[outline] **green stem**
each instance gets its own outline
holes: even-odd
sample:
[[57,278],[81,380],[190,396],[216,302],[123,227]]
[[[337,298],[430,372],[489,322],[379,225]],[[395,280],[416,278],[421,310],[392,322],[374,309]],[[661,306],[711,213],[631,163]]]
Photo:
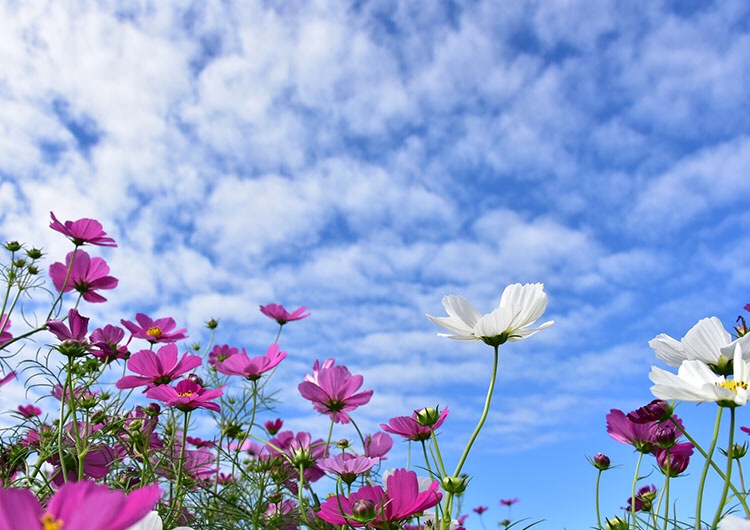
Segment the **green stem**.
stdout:
[[601,468],[598,472],[595,488],[595,500],[597,523],[597,529],[602,530],[600,511],[600,484],[602,473]]
[[722,515],[723,509],[726,503],[730,484],[734,458],[733,457],[734,432],[735,428],[735,407],[730,407],[730,427],[727,454],[727,464],[724,485],[721,498],[713,521],[712,528],[716,528]]
[[720,426],[723,407],[718,407],[718,408],[712,441],[708,451],[705,455],[706,461],[704,465],[699,483],[698,494],[696,504],[696,509],[695,526],[696,530],[701,530],[701,516],[703,496],[708,470],[712,461],[712,456],[718,440]]
[[635,511],[636,495],[637,483],[639,476],[639,471],[643,456],[644,452],[639,452],[639,455],[636,466],[634,476],[631,492],[631,502],[629,507],[631,518],[631,528],[635,530],[636,526],[636,518]]

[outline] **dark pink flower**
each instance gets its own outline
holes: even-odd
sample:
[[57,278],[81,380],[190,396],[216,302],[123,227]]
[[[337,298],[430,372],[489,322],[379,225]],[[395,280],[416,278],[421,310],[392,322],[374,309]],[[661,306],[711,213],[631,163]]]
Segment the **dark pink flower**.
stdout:
[[331,363],[311,375],[306,376],[304,381],[297,386],[301,395],[313,403],[313,408],[323,414],[327,414],[336,423],[349,423],[350,421],[347,413],[368,402],[373,394],[372,390],[355,393],[361,386],[363,382],[363,375],[352,375],[345,366],[335,366]]
[[0,378],[0,386],[2,386],[6,384],[12,380],[16,378],[16,374],[13,370],[4,376],[5,377]]
[[92,346],[91,353],[102,360],[109,361],[116,359],[126,359],[130,355],[126,345],[121,345],[120,342],[124,339],[125,331],[118,326],[108,324],[102,328],[98,328],[92,332],[89,339]]
[[283,420],[280,418],[273,420],[269,420],[264,423],[264,426],[268,434],[272,436],[276,435],[281,429],[283,425]]
[[[387,424],[380,424],[381,428],[387,432],[397,435],[409,440],[417,441],[428,440],[431,436],[431,427],[419,425],[417,421],[417,413],[415,412],[410,416],[402,416],[391,418]],[[450,409],[446,408],[440,412],[439,420],[432,426],[432,430],[436,430],[443,424]]]
[[654,485],[640,487],[636,494],[634,504],[632,498],[633,497],[628,498],[626,506],[622,507],[622,509],[630,511],[631,509],[631,505],[633,505],[636,512],[650,512],[653,506],[653,502],[657,495],[657,489]]
[[251,381],[257,380],[265,373],[271,370],[279,364],[286,356],[286,352],[280,352],[278,344],[274,343],[267,350],[265,355],[250,358],[244,349],[240,353],[227,357],[224,361],[216,362],[215,367],[217,371],[225,375],[239,375]]
[[517,497],[512,499],[502,499],[499,501],[501,505],[506,506],[511,506],[516,503],[520,501]]
[[215,345],[212,350],[209,354],[208,361],[211,366],[215,366],[217,362],[221,362],[225,360],[230,357],[239,353],[239,349],[235,347],[231,347],[226,344],[222,345]]
[[201,448],[204,447],[216,447],[216,442],[212,440],[204,440],[200,438],[196,437],[187,436],[186,439],[187,442],[195,447]]
[[[90,440],[94,437],[96,432],[102,429],[102,424],[91,425],[83,423],[77,423],[78,436],[73,435],[77,427],[71,422],[64,426],[63,445],[71,450],[65,450],[66,476],[62,475],[62,468],[59,454],[55,452],[47,461],[55,467],[50,481],[59,486],[64,483],[78,480],[78,468],[79,462],[78,458],[72,458],[72,451],[76,444],[76,438]],[[114,449],[107,444],[95,443],[88,446],[82,462],[82,476],[87,478],[98,479],[104,478],[108,473],[116,455]]]
[[360,527],[367,525],[378,528],[384,528],[403,523],[411,517],[437,505],[442,498],[438,481],[433,481],[427,490],[420,492],[416,472],[398,469],[386,479],[386,488],[379,486],[364,486],[347,497],[340,495],[330,497],[322,504],[318,513],[319,517],[333,525],[350,525]]
[[70,308],[68,315],[67,324],[63,321],[48,321],[46,325],[48,330],[62,342],[54,348],[61,353],[71,357],[75,357],[83,355],[88,351],[89,345],[86,336],[88,332],[88,326],[89,318],[81,316],[75,308]]
[[672,477],[676,477],[685,471],[689,465],[690,459],[693,453],[693,444],[689,442],[677,444],[667,449],[657,448],[654,451],[657,461],[658,466],[664,474]]
[[673,414],[673,408],[666,400],[655,399],[648,404],[633,411],[627,414],[628,419],[634,423],[643,424],[666,420]]
[[153,485],[134,490],[127,495],[119,490],[111,490],[106,486],[87,481],[65,483],[53,495],[45,509],[30,489],[0,489],[0,520],[4,529],[44,530],[56,529],[73,530],[126,530],[143,519],[153,510],[162,494],[158,485]]
[[73,241],[76,246],[80,246],[87,243],[92,245],[112,247],[118,247],[113,238],[107,237],[106,232],[103,231],[101,223],[93,219],[85,218],[74,221],[66,221],[62,223],[56,218],[53,212],[50,212],[52,220],[50,228],[61,233]]
[[480,515],[484,513],[484,512],[488,510],[488,507],[484,506],[479,506],[474,508],[473,507],[473,511]]
[[268,528],[272,528],[280,530],[298,530],[299,525],[295,516],[295,512],[297,508],[297,502],[287,499],[277,503],[269,503],[263,516]]
[[382,459],[383,460],[387,459],[383,456],[389,452],[393,445],[393,439],[387,434],[383,432],[378,432],[370,436],[365,437],[364,444],[364,454],[369,457]]
[[185,333],[186,329],[172,330],[176,327],[176,323],[173,318],[169,317],[154,320],[142,313],[137,313],[136,318],[137,324],[129,321],[121,320],[121,322],[131,333],[133,337],[144,339],[152,343],[171,343],[188,338]]
[[26,418],[32,418],[41,415],[42,411],[40,408],[32,404],[26,405],[19,405],[18,408],[19,413]]
[[84,300],[93,303],[99,303],[106,302],[106,298],[94,291],[114,289],[118,284],[118,279],[108,275],[110,270],[105,260],[98,257],[91,258],[86,252],[80,250],[75,253],[71,252],[67,254],[65,264],[58,262],[54,263],[50,266],[49,273],[55,287],[58,291],[65,292],[75,290],[82,294]]
[[223,395],[222,389],[206,389],[191,380],[186,379],[178,382],[175,388],[167,385],[161,385],[153,387],[147,390],[146,397],[150,399],[156,399],[165,402],[165,406],[173,406],[184,412],[195,410],[197,408],[205,408],[216,412],[220,412],[220,405],[212,401]]
[[617,409],[611,409],[609,414],[606,415],[607,431],[611,437],[620,443],[633,445],[637,451],[644,453],[650,453],[654,447],[653,432],[656,422],[640,423],[636,423],[629,419],[627,415],[622,411]]
[[[291,463],[292,473],[297,473],[298,469],[302,466],[305,479],[310,482],[315,482],[325,475],[317,462],[326,455],[326,443],[321,439],[312,440],[310,433],[304,432],[280,431],[276,437],[270,439],[267,446],[270,454],[279,453],[286,456]],[[289,483],[290,487],[294,488],[296,494],[296,485]]]
[[303,306],[290,313],[281,305],[272,303],[267,305],[261,305],[260,310],[263,314],[276,321],[281,325],[283,325],[290,321],[300,320],[310,316],[310,313],[305,313],[306,307]]
[[11,320],[9,319],[7,314],[3,314],[0,318],[0,348],[13,339],[12,334],[8,331],[11,325]]
[[130,371],[140,374],[139,376],[126,376],[117,381],[116,387],[120,389],[133,388],[144,385],[149,387],[168,384],[183,374],[201,365],[202,361],[199,356],[186,353],[178,360],[178,347],[174,344],[166,344],[154,352],[150,350],[142,350],[133,354],[127,362],[127,366]]

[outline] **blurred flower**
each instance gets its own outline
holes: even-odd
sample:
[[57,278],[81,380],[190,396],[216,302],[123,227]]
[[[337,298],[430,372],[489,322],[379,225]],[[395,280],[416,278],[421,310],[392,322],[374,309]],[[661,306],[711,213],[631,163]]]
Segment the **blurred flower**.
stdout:
[[297,530],[299,526],[294,515],[297,508],[297,502],[289,499],[286,499],[279,502],[273,502],[269,503],[264,514],[264,519],[267,524],[267,528],[271,528],[281,530]]
[[513,284],[505,288],[498,307],[489,314],[482,315],[464,298],[454,295],[446,295],[442,301],[448,317],[435,317],[427,315],[431,321],[452,333],[439,335],[445,337],[465,341],[482,341],[495,347],[509,341],[513,342],[524,339],[552,325],[554,321],[549,321],[536,328],[529,328],[545,311],[548,299],[541,283],[534,284]]
[[113,238],[106,237],[106,232],[103,231],[101,223],[93,219],[85,218],[74,221],[66,221],[62,223],[55,217],[54,213],[50,212],[52,220],[50,228],[61,233],[73,241],[76,246],[80,246],[87,243],[92,245],[112,247],[118,247]]
[[30,530],[126,530],[141,520],[154,508],[162,493],[158,485],[153,485],[134,490],[127,495],[120,490],[110,490],[107,486],[88,481],[64,483],[52,496],[45,509],[30,489],[10,489],[0,488],[0,521],[4,521],[8,528]]
[[377,432],[364,438],[364,455],[373,458],[378,458],[382,460],[386,459],[384,455],[389,452],[393,445],[393,439],[387,434],[383,432]]
[[516,503],[520,501],[517,497],[512,499],[502,499],[499,501],[501,505],[506,506],[511,506]]
[[199,356],[186,353],[178,360],[178,347],[174,344],[166,344],[154,352],[150,350],[142,350],[133,354],[127,362],[127,366],[130,371],[140,374],[139,376],[125,376],[117,381],[116,387],[120,389],[133,388],[144,385],[148,388],[155,386],[167,384],[176,379],[181,375],[201,365],[202,361]]
[[28,405],[18,405],[18,412],[26,418],[32,418],[41,415],[42,411],[39,407],[34,406],[32,403]]
[[743,518],[730,514],[723,517],[718,526],[719,530],[750,530],[750,520]]
[[[342,495],[329,497],[321,506],[318,515],[324,520],[335,525],[351,525],[362,526],[366,523],[375,527],[389,527],[394,524],[400,524],[413,516],[437,505],[443,497],[439,490],[439,481],[433,481],[428,490],[420,492],[418,488],[417,476],[415,472],[399,469],[386,479],[386,488],[379,486],[364,486],[352,494],[348,498]],[[366,501],[372,503],[373,509],[363,517],[354,516],[354,505],[359,501]]]
[[158,343],[171,343],[188,338],[185,333],[186,329],[172,330],[176,327],[176,323],[173,318],[169,317],[154,320],[142,313],[137,313],[135,317],[137,324],[126,320],[121,320],[121,322],[131,333],[133,337],[144,339],[153,344]]
[[264,426],[268,434],[272,436],[276,435],[279,432],[283,425],[283,420],[280,418],[273,420],[269,420],[264,423]]
[[8,342],[13,339],[12,334],[8,331],[11,325],[11,320],[9,319],[7,314],[3,314],[0,318],[0,348]]
[[257,380],[265,373],[276,367],[286,356],[286,352],[280,352],[278,344],[274,343],[269,347],[264,355],[250,358],[243,348],[242,352],[232,355],[221,361],[217,361],[214,366],[218,372],[227,375],[239,375],[251,381]]
[[200,408],[205,408],[219,413],[221,409],[219,404],[212,401],[223,395],[222,389],[206,389],[192,381],[186,379],[177,383],[176,387],[165,385],[155,386],[147,390],[146,397],[150,399],[156,399],[165,402],[165,406],[173,406],[184,412],[188,412]]
[[306,375],[304,381],[297,386],[302,397],[311,401],[314,409],[323,414],[327,414],[335,423],[349,423],[350,421],[347,413],[368,402],[373,394],[372,390],[355,393],[361,386],[363,382],[363,375],[352,375],[346,366],[334,366],[332,362],[312,374],[312,376]]
[[217,362],[221,362],[225,360],[231,356],[235,355],[239,353],[239,349],[235,347],[231,347],[226,344],[222,345],[215,345],[212,350],[209,354],[208,361],[211,366],[215,366]]
[[306,309],[304,306],[300,307],[291,313],[286,310],[282,305],[272,303],[267,305],[261,305],[260,310],[263,314],[272,319],[277,321],[281,326],[291,321],[301,320],[310,316],[310,313],[305,313]]
[[12,380],[16,378],[16,374],[13,370],[4,376],[5,377],[0,378],[0,387],[6,384]]
[[694,360],[701,361],[719,375],[728,375],[732,373],[732,361],[736,344],[740,346],[741,357],[746,360],[750,359],[750,335],[734,340],[717,317],[703,318],[690,329],[680,342],[666,334],[660,334],[648,342],[658,358],[671,366],[678,367],[686,360]]
[[[126,530],[163,530],[163,525],[162,520],[159,515],[158,511],[151,511],[147,516],[138,523],[137,523]],[[192,530],[191,528],[183,526],[173,528],[172,530]]]
[[473,507],[473,511],[480,515],[481,515],[486,511],[488,510],[488,507],[484,506],[479,506],[474,508]]
[[410,416],[402,416],[391,418],[387,424],[380,424],[380,427],[387,432],[397,435],[409,440],[418,441],[430,439],[432,430],[437,430],[442,424],[447,416],[449,409],[445,408],[440,414],[438,421],[431,427],[425,427],[418,424],[415,413]]
[[106,302],[106,298],[94,291],[97,290],[112,290],[118,285],[118,279],[108,275],[110,270],[105,260],[98,257],[91,258],[85,251],[80,251],[67,253],[65,264],[58,262],[52,264],[49,269],[50,276],[56,289],[61,292],[67,292],[75,290],[82,294],[83,299],[92,303],[99,303]]
[[[319,464],[319,460],[323,458],[327,452],[325,440],[317,439],[313,441],[309,432],[303,432],[281,431],[267,442],[269,454],[276,454],[285,455],[294,471],[294,475],[298,477],[298,471],[302,467],[304,478],[310,482],[314,482],[326,475]],[[286,484],[296,493],[296,481]]]
[[627,499],[626,506],[622,507],[623,510],[631,510],[631,505],[633,505],[633,509],[637,512],[651,512],[653,505],[653,501],[656,497],[657,493],[657,488],[653,485],[641,487],[636,493],[635,499],[634,503],[631,497]]
[[715,402],[721,406],[732,407],[745,405],[748,398],[748,384],[750,380],[750,361],[743,360],[741,347],[737,343],[734,350],[733,367],[733,379],[728,379],[721,375],[716,375],[703,361],[695,360],[686,360],[681,363],[677,375],[654,366],[648,376],[655,385],[651,387],[652,394],[661,399],[694,402]]

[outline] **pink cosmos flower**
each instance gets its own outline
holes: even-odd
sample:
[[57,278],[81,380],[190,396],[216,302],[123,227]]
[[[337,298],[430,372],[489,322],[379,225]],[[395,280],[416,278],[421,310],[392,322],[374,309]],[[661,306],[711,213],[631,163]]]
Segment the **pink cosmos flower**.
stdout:
[[277,503],[269,503],[264,515],[264,519],[268,525],[267,528],[276,528],[280,530],[297,530],[299,526],[294,515],[297,508],[297,502],[287,499]]
[[[428,440],[431,436],[431,429],[429,426],[421,426],[417,421],[417,413],[415,412],[410,416],[402,416],[391,418],[387,424],[380,424],[381,428],[387,432],[397,435],[408,440],[417,441]],[[437,430],[444,422],[449,412],[449,408],[445,408],[440,413],[438,420],[432,427],[433,430]]]
[[[51,482],[59,486],[66,482],[76,481],[78,477],[78,468],[79,462],[77,458],[72,458],[72,451],[76,444],[76,438],[73,433],[76,428],[71,421],[64,428],[63,445],[71,451],[65,451],[66,475],[62,475],[62,468],[59,453],[55,453],[49,457],[48,462],[54,466],[51,478]],[[107,444],[96,443],[89,446],[82,462],[82,475],[87,478],[98,479],[104,478],[109,472],[116,455],[114,449]],[[102,424],[90,425],[77,423],[78,438],[91,440],[97,431],[102,430]]]
[[301,395],[312,402],[315,410],[323,414],[327,414],[335,423],[349,423],[350,421],[347,413],[368,402],[373,394],[372,390],[356,393],[363,383],[363,375],[352,375],[345,366],[334,366],[332,361],[329,366],[325,366],[311,376],[306,376],[304,381],[297,386]]
[[212,350],[209,354],[208,361],[211,366],[215,366],[217,362],[221,362],[225,360],[230,357],[239,353],[239,349],[235,347],[231,347],[226,344],[222,345],[215,345]]
[[76,253],[71,252],[67,254],[65,264],[58,262],[54,263],[50,266],[49,273],[55,287],[59,292],[67,292],[75,290],[82,294],[84,300],[93,303],[99,303],[106,302],[106,298],[94,291],[99,290],[107,290],[114,289],[118,284],[118,279],[108,275],[110,270],[105,260],[98,257],[91,258],[86,252],[80,250]]
[[142,350],[133,354],[127,362],[127,366],[130,371],[140,374],[139,376],[126,376],[117,381],[116,387],[120,389],[127,389],[145,385],[149,388],[160,385],[165,385],[176,379],[181,375],[201,365],[202,361],[199,356],[186,353],[178,360],[178,347],[174,344],[166,344],[154,352],[150,350]]
[[12,380],[16,378],[16,374],[13,370],[6,375],[4,377],[0,378],[0,387],[6,384]]
[[176,327],[176,323],[173,318],[169,317],[154,320],[142,313],[137,313],[136,318],[137,324],[129,321],[121,320],[121,322],[131,333],[133,337],[144,339],[153,344],[158,343],[172,343],[187,338],[186,332],[185,328],[174,331],[171,331]]
[[635,501],[633,504],[633,498],[629,497],[626,504],[627,505],[621,508],[629,511],[634,503],[634,510],[637,512],[643,511],[644,512],[650,512],[653,506],[653,502],[657,495],[657,490],[655,485],[647,485],[638,489],[635,497]]
[[38,530],[62,529],[67,530],[125,530],[145,518],[155,506],[161,496],[161,491],[158,485],[153,485],[134,490],[127,495],[119,490],[111,490],[106,486],[87,481],[65,483],[53,495],[45,509],[30,489],[0,489],[0,528],[9,530],[13,529]]
[[484,506],[479,506],[474,508],[473,507],[473,511],[480,515],[481,515],[486,511],[488,510],[488,507]]
[[118,247],[113,238],[107,237],[106,232],[103,231],[101,223],[93,219],[85,218],[74,221],[66,221],[62,223],[55,217],[54,213],[50,212],[52,220],[50,228],[61,233],[73,241],[76,246],[80,246],[87,243],[92,245],[112,247]]
[[[309,482],[314,482],[322,478],[325,474],[319,465],[319,460],[324,457],[327,451],[326,443],[321,438],[313,441],[309,432],[304,432],[280,431],[276,437],[269,439],[267,447],[270,454],[278,454],[285,455],[292,463],[290,467],[295,468],[291,471],[297,476],[299,467],[303,468],[304,478]],[[286,484],[296,493],[296,480]]]
[[3,314],[0,318],[0,349],[13,338],[12,334],[8,331],[11,325],[11,320],[9,319],[7,314]]
[[373,466],[379,462],[379,459],[362,456],[356,456],[348,453],[337,454],[325,459],[321,462],[321,466],[324,470],[339,476],[345,483],[350,484],[360,475],[370,470]]
[[365,438],[364,443],[364,452],[365,456],[382,460],[386,459],[384,455],[389,452],[393,445],[393,439],[387,434],[383,432],[378,432]]
[[520,501],[517,497],[512,499],[502,499],[500,500],[500,504],[504,506],[511,506],[516,503]]
[[268,434],[272,436],[276,435],[281,429],[283,425],[283,420],[280,418],[273,420],[269,420],[264,423],[264,426]]
[[256,381],[265,373],[277,366],[286,356],[287,352],[280,352],[278,344],[274,343],[267,350],[265,355],[250,358],[243,347],[242,352],[228,357],[225,360],[215,363],[216,370],[221,373],[227,375],[237,375],[242,376],[251,381]]
[[261,305],[260,310],[263,314],[272,319],[277,321],[281,326],[291,321],[301,320],[310,316],[309,312],[305,314],[306,308],[303,306],[290,313],[281,305],[272,303],[267,305]]
[[438,481],[433,481],[427,490],[420,492],[416,472],[398,469],[386,479],[386,488],[379,486],[364,486],[347,497],[341,495],[330,497],[322,504],[318,513],[320,518],[334,525],[371,526],[378,528],[384,528],[403,523],[411,517],[437,505],[442,498]]
[[98,328],[92,332],[89,339],[92,346],[91,353],[104,361],[110,361],[116,359],[126,359],[130,355],[126,345],[121,345],[120,342],[124,339],[125,331],[118,326],[108,324],[102,328]]
[[653,430],[657,422],[637,423],[629,419],[623,411],[616,409],[611,409],[609,414],[606,415],[607,427],[607,431],[613,439],[624,444],[633,445],[637,451],[644,453],[650,453],[653,449]]
[[219,404],[212,401],[223,395],[222,389],[206,389],[191,380],[186,379],[178,382],[175,388],[167,385],[161,385],[153,387],[147,390],[146,397],[150,399],[156,399],[165,402],[165,406],[173,406],[184,412],[195,410],[197,408],[205,408],[219,413],[221,409]]
[[672,477],[676,477],[685,471],[689,464],[694,448],[693,444],[689,442],[685,442],[674,445],[668,449],[656,448],[654,452],[659,467],[664,474]]
[[18,408],[19,413],[26,418],[31,418],[36,417],[41,415],[42,411],[40,408],[32,404],[26,405],[19,405]]
[[67,325],[64,321],[48,321],[46,325],[49,331],[53,333],[60,341],[73,341],[82,344],[87,344],[86,336],[88,331],[88,326],[89,318],[81,316],[75,308],[70,308],[68,315],[68,321]]

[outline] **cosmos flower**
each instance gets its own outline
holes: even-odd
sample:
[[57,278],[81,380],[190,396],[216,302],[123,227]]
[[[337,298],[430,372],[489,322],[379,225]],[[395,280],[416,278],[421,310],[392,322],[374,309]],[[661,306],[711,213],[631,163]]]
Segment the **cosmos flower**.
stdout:
[[150,387],[167,384],[176,379],[181,375],[201,365],[202,361],[200,356],[186,353],[178,360],[178,347],[174,344],[166,344],[154,352],[150,350],[142,350],[133,354],[127,362],[127,366],[130,371],[140,374],[139,376],[125,376],[117,381],[116,387],[120,389],[133,388],[144,385]]
[[272,436],[276,435],[281,429],[283,425],[283,420],[280,418],[273,420],[268,420],[263,424],[268,434]]
[[474,508],[473,507],[473,511],[480,515],[481,515],[486,511],[488,510],[488,507],[484,506],[479,506]]
[[436,431],[442,424],[448,415],[449,409],[445,408],[440,413],[438,420],[432,427],[426,426],[421,426],[417,421],[417,413],[415,412],[410,416],[400,416],[391,418],[387,424],[381,424],[380,426],[383,430],[392,434],[398,435],[408,440],[417,441],[428,440],[431,436],[431,428]]
[[124,339],[125,331],[118,326],[108,324],[102,328],[98,328],[91,333],[89,340],[92,346],[90,352],[95,356],[104,360],[125,359],[130,355],[126,345],[121,345],[120,342]]
[[291,321],[301,320],[310,316],[310,313],[305,313],[307,307],[303,306],[290,313],[281,305],[272,303],[267,305],[260,305],[260,311],[266,316],[274,320],[281,325],[283,325]]
[[72,357],[77,357],[83,355],[88,351],[89,345],[86,335],[87,335],[89,318],[81,316],[75,308],[69,309],[67,324],[63,321],[48,321],[46,325],[48,330],[62,342],[54,348],[63,354]]
[[27,405],[19,405],[18,408],[19,413],[26,418],[31,418],[36,417],[41,415],[42,411],[40,408],[32,404]]
[[512,499],[502,499],[499,501],[501,505],[506,506],[511,506],[516,503],[520,501],[517,497]]
[[364,456],[355,456],[349,453],[337,454],[323,460],[320,465],[324,470],[334,474],[340,476],[343,481],[350,485],[360,475],[370,470],[380,460],[376,458],[371,458]]
[[11,371],[0,379],[0,387],[6,384],[16,378],[17,374],[13,371]]
[[393,439],[387,434],[383,432],[376,432],[375,434],[365,437],[364,442],[364,455],[373,458],[378,458],[381,460],[386,460],[385,455],[389,452],[393,445]]
[[750,530],[750,520],[736,516],[737,515],[728,514],[723,517],[718,526],[719,530]]
[[264,355],[250,358],[243,348],[242,352],[230,356],[221,361],[217,361],[214,366],[218,372],[227,375],[239,375],[251,381],[257,380],[265,373],[273,369],[286,357],[287,353],[279,350],[278,344],[274,343],[269,347]]
[[[127,529],[128,530],[163,530],[163,522],[156,510],[150,512],[144,519]],[[176,527],[172,530],[192,530],[191,528],[183,526]]]
[[613,439],[621,443],[634,446],[637,451],[644,453],[650,453],[654,447],[653,438],[653,432],[656,422],[641,423],[633,422],[623,411],[616,409],[611,409],[609,414],[606,417],[606,425],[607,431]]
[[347,497],[341,495],[329,497],[321,506],[318,512],[319,517],[333,525],[349,525],[361,527],[367,525],[379,528],[402,523],[413,516],[437,505],[442,498],[438,481],[433,481],[427,490],[420,492],[416,472],[399,469],[386,478],[386,487],[376,486],[364,486]]
[[681,362],[677,375],[654,366],[648,376],[654,384],[651,388],[652,393],[658,398],[666,400],[678,400],[692,402],[715,402],[721,406],[733,407],[747,404],[748,395],[748,386],[750,382],[750,361],[743,360],[741,346],[735,343],[733,362],[733,379],[729,379],[722,375],[717,375],[701,360],[686,360]]
[[164,385],[155,386],[147,390],[146,397],[150,399],[156,399],[165,402],[165,406],[173,406],[184,412],[195,410],[197,408],[205,408],[216,412],[220,412],[221,408],[219,404],[212,401],[224,394],[222,389],[205,389],[200,385],[188,379],[184,379],[178,383],[175,387]]
[[176,323],[173,318],[169,317],[154,320],[142,313],[139,313],[135,316],[137,324],[126,320],[121,320],[121,322],[131,333],[133,337],[144,339],[153,344],[158,343],[171,343],[188,338],[185,333],[186,329],[172,330],[176,327]]
[[77,246],[88,244],[100,246],[118,247],[113,238],[107,237],[106,232],[103,231],[101,223],[93,219],[85,218],[74,221],[66,221],[62,223],[56,218],[53,212],[50,212],[52,220],[50,228],[61,233],[70,239]]
[[451,332],[440,336],[463,341],[482,341],[493,346],[524,339],[552,325],[554,321],[549,321],[536,328],[530,328],[545,311],[548,299],[541,283],[534,284],[515,284],[507,286],[502,294],[499,306],[489,314],[483,315],[471,304],[462,297],[454,295],[446,295],[442,301],[448,317],[435,317],[427,315],[432,322]]
[[53,494],[45,509],[30,489],[10,489],[0,488],[0,527],[4,529],[45,530],[126,530],[144,518],[155,506],[161,496],[161,490],[157,484],[134,490],[127,495],[119,490],[110,490],[107,486],[88,481],[66,482]]
[[305,380],[297,386],[301,395],[313,403],[313,408],[323,414],[327,414],[335,423],[349,423],[350,421],[347,413],[368,402],[373,394],[372,390],[355,393],[361,386],[363,382],[363,375],[352,375],[345,366],[336,366],[324,363],[324,367],[314,372],[312,376],[306,375]]
[[676,477],[685,471],[689,465],[690,459],[693,453],[694,445],[689,442],[676,444],[668,449],[655,448],[654,453],[659,467],[664,474],[672,477]]
[[222,345],[215,345],[210,352],[208,357],[208,361],[211,366],[215,366],[217,362],[222,362],[231,356],[239,354],[239,349],[235,347],[231,347],[226,344]]
[[3,314],[0,318],[0,347],[4,346],[8,342],[13,339],[12,334],[8,331],[11,325],[11,320],[9,319],[7,314]]
[[71,252],[67,254],[65,264],[58,262],[52,264],[49,269],[50,276],[56,289],[61,292],[78,291],[86,301],[93,303],[101,303],[106,302],[106,298],[95,291],[100,290],[107,290],[114,289],[118,284],[118,279],[108,275],[110,270],[105,260],[98,257],[91,258],[86,252],[80,250],[75,253]]
[[730,375],[732,371],[732,362],[735,346],[740,345],[743,360],[750,360],[750,334],[735,340],[717,317],[703,318],[689,330],[680,342],[666,334],[660,334],[650,341],[649,345],[654,351],[657,357],[670,366],[679,367],[684,360],[699,360],[706,364],[715,372],[720,375]]

